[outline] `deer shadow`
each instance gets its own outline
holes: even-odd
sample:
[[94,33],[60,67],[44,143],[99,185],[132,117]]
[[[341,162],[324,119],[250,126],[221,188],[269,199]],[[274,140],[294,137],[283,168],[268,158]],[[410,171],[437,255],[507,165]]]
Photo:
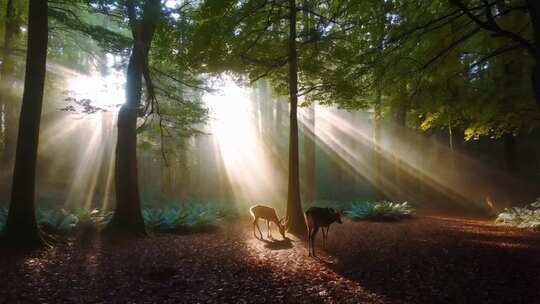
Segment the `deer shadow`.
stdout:
[[273,239],[267,240],[269,239],[257,239],[260,241],[264,243],[265,243],[264,247],[271,250],[284,250],[293,248],[292,240],[288,238],[286,238],[281,240]]

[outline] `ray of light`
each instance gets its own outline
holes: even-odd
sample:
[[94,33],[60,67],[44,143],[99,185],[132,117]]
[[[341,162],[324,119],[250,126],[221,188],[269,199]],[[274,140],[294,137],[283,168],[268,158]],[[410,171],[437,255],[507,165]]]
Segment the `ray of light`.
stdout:
[[[428,187],[445,195],[453,201],[462,204],[485,204],[485,198],[491,193],[498,193],[501,182],[520,184],[517,180],[498,171],[483,165],[479,162],[467,156],[453,150],[437,141],[386,121],[380,131],[381,135],[378,141],[374,136],[373,118],[367,113],[353,114],[324,107],[317,107],[316,126],[309,131],[323,147],[331,152],[354,171],[375,185],[388,197],[408,197],[417,198],[419,194],[418,187]],[[310,128],[305,114],[301,111],[300,120],[305,128]],[[386,164],[386,170],[380,170],[376,165],[377,159]],[[411,188],[411,178],[416,186]],[[393,169],[388,169],[388,164],[392,164]],[[403,181],[406,177],[410,181]]]
[[[46,160],[41,162],[41,166],[47,169],[47,186],[48,192],[58,191],[64,198],[64,205],[70,207],[84,208],[107,207],[112,189],[112,180],[114,165],[114,145],[116,134],[114,130],[117,112],[118,101],[123,100],[124,91],[122,82],[118,73],[114,72],[104,75],[96,72],[86,75],[57,64],[50,63],[48,69],[67,78],[66,83],[59,85],[65,89],[60,95],[53,96],[54,100],[52,109],[48,109],[44,114],[43,124],[40,136],[40,157]],[[104,110],[89,113],[82,111],[59,111],[73,100],[68,98],[67,103],[62,99],[66,96],[80,100],[92,100],[91,105]]]
[[[210,132],[215,138],[214,149],[219,151],[228,180],[236,202],[248,202],[265,201],[269,203],[274,203],[279,200],[276,196],[275,168],[272,163],[260,136],[257,132],[262,126],[257,118],[258,109],[254,109],[253,97],[249,89],[240,88],[229,78],[225,78],[220,94],[207,94],[204,99],[211,112]],[[254,129],[254,125],[260,127]]]

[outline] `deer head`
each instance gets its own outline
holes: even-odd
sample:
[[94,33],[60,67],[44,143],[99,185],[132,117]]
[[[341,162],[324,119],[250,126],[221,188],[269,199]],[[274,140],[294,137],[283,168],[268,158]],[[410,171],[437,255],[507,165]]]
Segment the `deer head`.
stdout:
[[343,223],[341,219],[341,214],[334,209],[333,208],[329,208],[330,211],[334,218],[333,217],[334,222],[341,224]]

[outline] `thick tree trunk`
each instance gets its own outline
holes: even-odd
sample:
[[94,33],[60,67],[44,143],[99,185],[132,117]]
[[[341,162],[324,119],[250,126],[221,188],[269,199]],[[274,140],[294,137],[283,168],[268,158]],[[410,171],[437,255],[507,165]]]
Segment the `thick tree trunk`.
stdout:
[[39,0],[31,0],[29,6],[28,45],[24,90],[17,143],[15,164],[12,188],[11,201],[6,228],[6,235],[10,243],[25,247],[43,246],[45,243],[41,238],[35,215],[35,180],[40,123],[45,79],[48,36],[47,1]]
[[131,12],[130,21],[134,38],[134,44],[128,66],[126,88],[126,102],[120,109],[118,116],[118,130],[115,165],[116,209],[106,232],[119,233],[133,235],[146,235],[144,221],[142,215],[138,182],[137,163],[137,120],[141,105],[143,68],[147,62],[147,58],[160,13],[160,0],[151,0],[144,3],[142,20],[135,20],[136,16],[132,1],[127,3],[133,8]]
[[287,212],[288,227],[289,232],[295,235],[303,237],[306,235],[307,231],[304,220],[300,196],[299,167],[298,130],[297,112],[298,94],[298,62],[296,44],[296,16],[297,12],[295,0],[289,0],[290,9],[289,13],[290,17],[289,24],[290,28],[288,45],[289,49],[289,84],[290,106],[290,125],[289,148],[289,166],[288,189]]
[[141,206],[138,182],[137,161],[137,134],[136,129],[142,89],[141,50],[136,42],[131,54],[127,72],[126,95],[126,102],[120,109],[118,115],[118,132],[115,159],[115,178],[116,200],[116,208],[108,230],[112,230],[115,232],[123,232],[136,235],[144,235],[145,231],[144,220],[141,213]]

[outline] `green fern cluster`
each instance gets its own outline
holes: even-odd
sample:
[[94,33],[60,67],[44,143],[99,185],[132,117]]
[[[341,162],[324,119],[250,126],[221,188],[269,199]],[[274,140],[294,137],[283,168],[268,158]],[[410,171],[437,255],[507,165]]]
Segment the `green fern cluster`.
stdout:
[[[71,212],[65,209],[40,208],[36,212],[36,220],[41,229],[43,229],[49,232],[62,233],[66,233],[73,230],[83,223],[90,223],[94,225],[101,225],[107,222],[113,214],[111,212],[107,212],[97,209],[92,210],[81,208]],[[9,209],[3,206],[0,210],[0,231],[4,229],[7,219]]]
[[505,210],[498,215],[495,221],[498,224],[511,226],[521,228],[540,229],[540,197],[537,200],[526,207],[513,207]]
[[414,213],[414,208],[407,202],[397,203],[386,201],[372,203],[370,202],[356,202],[351,205],[350,210],[346,210],[344,213],[351,219],[355,221],[362,220],[398,220],[402,218],[410,216]]
[[160,208],[147,208],[143,209],[143,216],[147,227],[152,230],[157,231],[172,231],[183,228],[190,228],[208,226],[214,226],[225,220],[235,218],[237,215],[236,210],[223,204],[208,202],[210,203],[186,203]]

